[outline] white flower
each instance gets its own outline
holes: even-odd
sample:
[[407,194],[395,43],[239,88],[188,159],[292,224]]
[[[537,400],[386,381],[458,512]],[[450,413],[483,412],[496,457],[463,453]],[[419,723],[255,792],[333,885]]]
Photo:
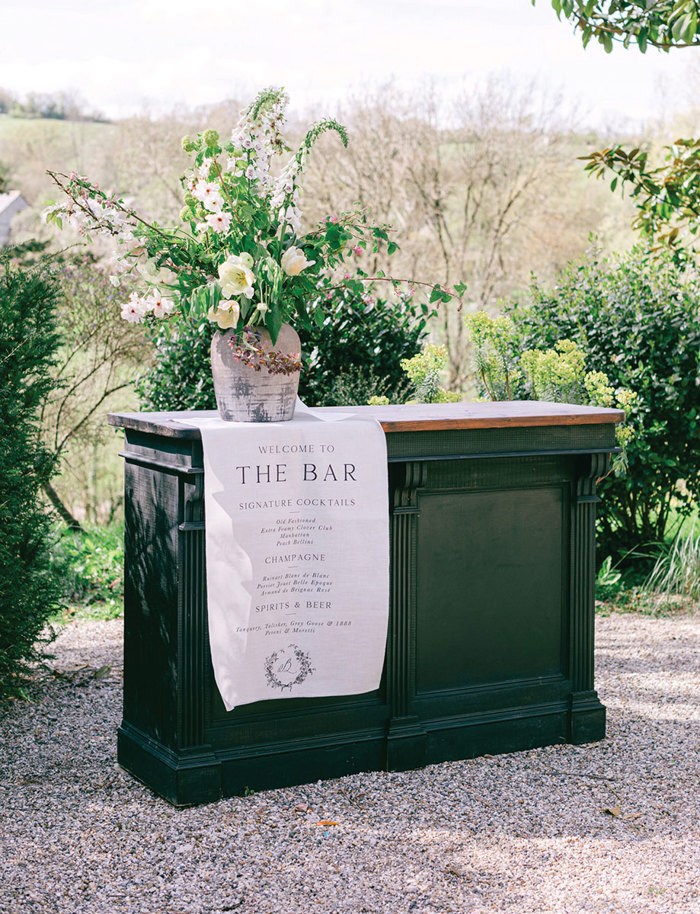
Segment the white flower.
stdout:
[[211,322],[216,322],[219,328],[223,330],[235,327],[238,322],[240,313],[240,307],[236,302],[231,309],[223,311],[219,310],[215,310],[213,306],[209,308],[207,317]]
[[206,201],[216,200],[221,201],[221,191],[220,186],[216,183],[199,180],[192,190],[192,194],[203,203],[209,209],[215,208]]
[[240,260],[248,269],[252,269],[254,262],[253,256],[247,252],[243,252],[238,255]]
[[48,206],[42,210],[41,215],[42,222],[45,224],[47,223],[49,215],[56,213],[64,213],[64,204],[53,204]]
[[205,219],[206,224],[216,233],[224,233],[229,230],[232,217],[230,213],[219,212],[215,212],[206,216]]
[[251,255],[230,255],[226,261],[219,266],[218,271],[223,297],[228,298],[237,295],[244,294],[250,299],[254,293],[252,287],[255,280],[255,276],[250,268],[248,259]]
[[159,294],[153,294],[147,301],[148,310],[152,312],[156,318],[160,318],[161,319],[166,317],[175,309],[175,303],[171,298],[164,297]]
[[80,231],[86,221],[86,217],[85,214],[77,210],[72,211],[67,211],[68,224]]
[[166,268],[157,266],[155,259],[150,258],[145,261],[137,263],[136,268],[146,281],[150,283],[168,283],[173,277],[172,272]]
[[130,296],[129,300],[121,306],[121,317],[128,321],[137,323],[141,321],[149,309],[147,301],[134,292]]
[[316,263],[314,261],[308,261],[302,250],[292,245],[282,256],[281,261],[282,268],[287,275],[292,276],[299,275],[304,269]]
[[223,207],[223,199],[221,195],[211,195],[202,201],[205,208],[210,212],[220,212]]
[[256,309],[257,311],[262,313],[263,314],[269,311],[269,307],[265,302],[261,301],[262,302],[259,302]]
[[134,264],[132,259],[127,260],[124,256],[114,253],[110,256],[109,261],[110,267],[114,270],[116,274],[123,273],[131,270]]
[[291,229],[292,232],[298,235],[301,229],[301,222],[298,211],[295,210],[291,207],[289,207],[286,214],[286,219],[288,230]]
[[109,281],[114,287],[118,287],[120,284],[120,276],[115,274],[113,274],[109,276]]

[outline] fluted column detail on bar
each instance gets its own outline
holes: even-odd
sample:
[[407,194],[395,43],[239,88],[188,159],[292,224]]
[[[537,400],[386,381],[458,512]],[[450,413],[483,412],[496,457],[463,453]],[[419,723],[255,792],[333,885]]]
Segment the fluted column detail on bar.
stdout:
[[427,480],[427,463],[420,461],[414,461],[399,465],[398,472],[403,475],[394,483],[391,512],[391,605],[387,657],[387,687],[390,716],[388,736],[387,768],[404,768],[422,764],[424,733],[416,717],[410,714],[410,700],[415,692],[416,544],[416,525],[419,512],[418,497]]
[[570,677],[572,685],[572,717],[570,737],[574,743],[604,736],[605,712],[594,689],[594,618],[596,563],[595,558],[595,517],[596,505],[600,500],[596,493],[596,481],[608,471],[610,454],[591,454],[580,469],[571,509],[570,651]]
[[179,668],[178,689],[179,743],[181,748],[201,746],[203,739],[204,706],[205,698],[203,684],[206,679],[205,666],[208,661],[207,626],[204,507],[203,494],[204,478],[203,473],[182,480],[181,496],[182,520],[179,526],[179,558],[180,578],[178,590],[179,608]]

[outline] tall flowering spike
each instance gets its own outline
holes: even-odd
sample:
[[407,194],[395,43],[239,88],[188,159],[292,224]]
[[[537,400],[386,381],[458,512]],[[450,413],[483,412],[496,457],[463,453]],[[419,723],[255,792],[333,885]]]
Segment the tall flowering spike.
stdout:
[[232,142],[236,145],[242,142],[249,147],[256,138],[262,146],[257,150],[258,155],[267,158],[281,153],[288,148],[285,143],[281,132],[286,119],[286,109],[290,100],[283,89],[271,87],[260,92],[256,98],[245,110],[231,136]]
[[260,92],[256,98],[248,107],[245,113],[246,119],[252,122],[257,121],[260,115],[268,113],[274,108],[278,108],[283,115],[288,104],[289,100],[287,95],[283,88],[268,87]]
[[300,149],[310,149],[322,133],[331,130],[335,131],[340,137],[344,147],[348,147],[348,136],[345,127],[337,121],[333,119],[322,119],[314,124],[307,133]]
[[320,135],[328,131],[334,131],[339,135],[344,146],[348,146],[348,137],[345,128],[338,122],[332,119],[323,119],[314,124],[308,131],[295,155],[291,158],[283,169],[273,187],[270,203],[273,209],[278,209],[280,213],[280,223],[286,224],[288,229],[298,235],[301,229],[301,214],[299,204],[298,184],[305,169],[310,152],[314,144]]

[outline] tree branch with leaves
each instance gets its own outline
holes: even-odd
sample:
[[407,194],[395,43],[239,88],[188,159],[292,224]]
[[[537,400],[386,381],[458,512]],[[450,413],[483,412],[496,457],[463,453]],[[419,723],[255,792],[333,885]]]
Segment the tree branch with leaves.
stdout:
[[635,43],[643,54],[649,46],[666,51],[675,48],[700,47],[700,37],[698,33],[698,0],[551,0],[551,4],[560,19],[564,17],[574,24],[575,31],[580,32],[584,48],[593,39],[597,40],[609,54],[617,43],[626,48]]

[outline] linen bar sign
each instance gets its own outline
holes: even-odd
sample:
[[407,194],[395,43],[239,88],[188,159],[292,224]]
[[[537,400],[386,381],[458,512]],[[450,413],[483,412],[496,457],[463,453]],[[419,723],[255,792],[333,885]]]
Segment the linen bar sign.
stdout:
[[216,418],[192,419],[203,435],[208,613],[211,653],[216,682],[227,710],[260,700],[284,697],[313,697],[363,693],[379,687],[385,651],[389,604],[389,536],[386,440],[377,420],[350,415],[328,420],[302,407],[291,421],[282,423],[230,423]]

